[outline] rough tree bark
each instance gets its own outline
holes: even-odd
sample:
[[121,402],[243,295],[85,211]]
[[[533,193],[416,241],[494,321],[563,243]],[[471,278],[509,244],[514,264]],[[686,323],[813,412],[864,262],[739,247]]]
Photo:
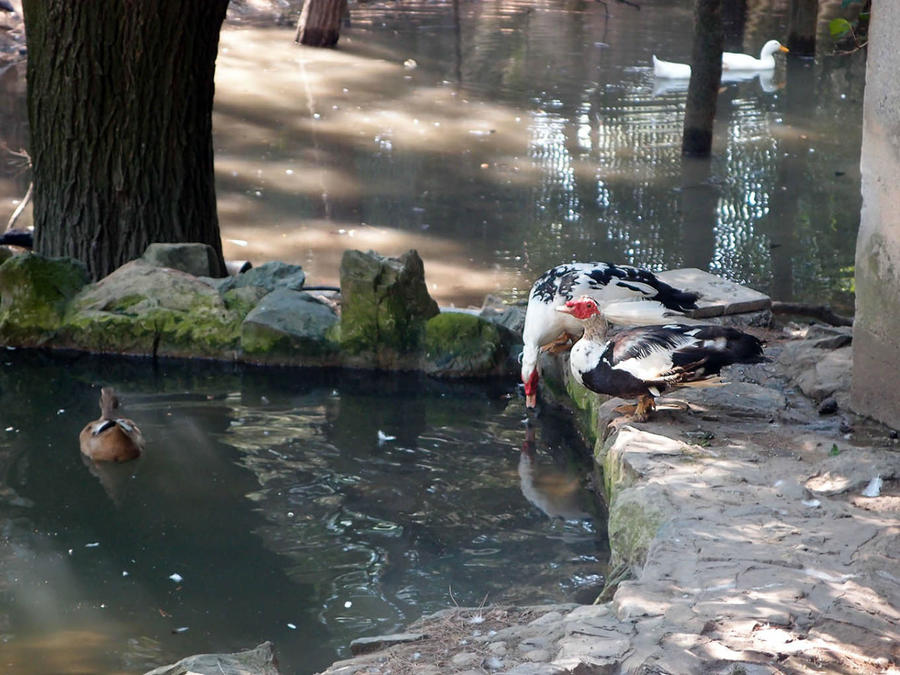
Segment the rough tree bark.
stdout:
[[341,23],[343,17],[347,10],[347,0],[305,0],[297,26],[295,41],[306,46],[325,47],[334,47],[339,40]]
[[789,30],[787,45],[792,56],[814,56],[816,47],[816,35],[819,0],[791,0]]
[[211,118],[218,39],[228,0],[181,3],[174,0],[101,2],[73,2],[69,0],[24,0],[28,55],[28,103],[34,183],[35,250],[46,255],[75,257],[86,263],[93,278],[100,278],[125,262],[141,255],[150,242],[203,242],[217,251],[220,275],[225,274],[216,209]]
[[695,19],[695,31],[692,52],[692,70],[687,97],[682,147],[682,154],[688,156],[708,156],[711,151],[716,102],[721,79],[721,60],[723,40],[723,32],[720,5],[722,0],[696,0]]

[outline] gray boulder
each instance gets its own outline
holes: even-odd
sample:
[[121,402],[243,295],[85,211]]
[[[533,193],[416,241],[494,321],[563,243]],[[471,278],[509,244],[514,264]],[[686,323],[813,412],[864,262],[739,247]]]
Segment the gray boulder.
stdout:
[[521,306],[509,305],[496,296],[487,295],[478,316],[502,327],[512,335],[517,337],[521,342],[521,337],[524,326],[525,316],[525,308]]
[[250,269],[240,274],[219,280],[211,280],[223,294],[231,290],[247,287],[260,287],[270,292],[280,289],[296,291],[302,290],[305,283],[305,273],[300,266],[277,261],[272,261]]
[[335,361],[339,346],[335,335],[339,319],[334,310],[326,303],[307,293],[284,289],[278,289],[266,295],[248,314],[241,325],[241,346],[245,357],[258,362],[324,365]]
[[196,276],[211,277],[218,268],[216,253],[210,245],[199,243],[152,243],[147,248],[140,259],[149,265],[157,267],[165,267],[178,270]]
[[279,675],[271,642],[264,642],[253,649],[229,654],[203,654],[187,657],[171,665],[159,667],[148,672],[144,675],[186,675],[191,672],[200,675]]

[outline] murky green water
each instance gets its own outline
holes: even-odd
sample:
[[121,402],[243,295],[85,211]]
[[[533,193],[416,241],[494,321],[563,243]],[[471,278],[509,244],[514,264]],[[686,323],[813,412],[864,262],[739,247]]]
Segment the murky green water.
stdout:
[[[310,673],[343,655],[354,637],[396,631],[426,612],[458,604],[592,600],[606,567],[605,542],[593,525],[594,499],[583,487],[586,452],[564,422],[545,416],[527,436],[521,400],[510,397],[511,383],[447,384],[419,377],[289,370],[233,370],[227,366],[171,364],[154,368],[150,362],[52,358],[19,352],[0,352],[0,568],[0,670],[6,673],[140,672],[195,652],[232,651],[273,639],[285,673]],[[84,424],[98,416],[96,382],[117,386],[149,444],[145,456],[125,465],[97,467],[82,462],[76,437]]]

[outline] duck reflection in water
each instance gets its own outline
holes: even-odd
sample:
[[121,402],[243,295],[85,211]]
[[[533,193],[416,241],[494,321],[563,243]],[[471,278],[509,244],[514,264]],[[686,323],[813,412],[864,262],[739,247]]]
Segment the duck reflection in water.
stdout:
[[586,499],[585,491],[580,477],[576,474],[554,465],[538,463],[537,458],[534,427],[529,424],[526,429],[526,433],[520,454],[518,469],[521,491],[524,497],[532,504],[552,519],[575,520],[593,519],[593,515],[586,511],[583,504]]

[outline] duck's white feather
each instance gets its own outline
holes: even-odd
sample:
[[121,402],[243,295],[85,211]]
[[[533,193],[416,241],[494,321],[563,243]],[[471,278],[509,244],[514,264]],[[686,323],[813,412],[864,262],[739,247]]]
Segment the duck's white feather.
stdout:
[[[722,52],[722,66],[723,72],[746,71],[752,72],[774,70],[776,63],[774,57],[774,53],[787,50],[776,40],[770,40],[762,47],[759,58],[747,54],[732,52]],[[652,54],[654,74],[658,78],[687,79],[691,77],[691,68],[689,64],[661,60]]]

